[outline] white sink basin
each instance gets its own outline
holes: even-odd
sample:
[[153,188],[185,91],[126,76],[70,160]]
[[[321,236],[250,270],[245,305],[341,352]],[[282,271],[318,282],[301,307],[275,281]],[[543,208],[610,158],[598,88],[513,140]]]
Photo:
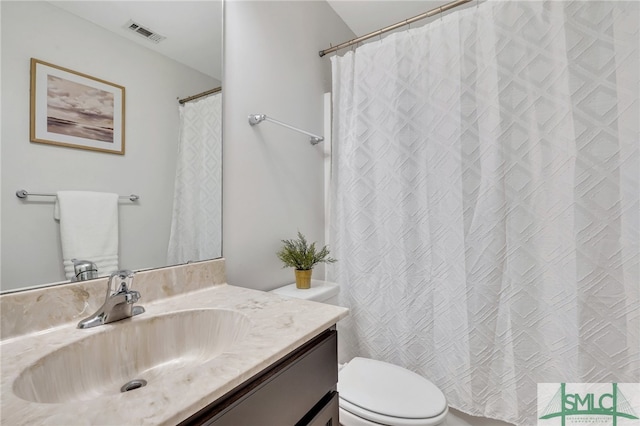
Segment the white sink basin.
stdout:
[[[143,318],[144,314],[134,320],[126,320],[99,327],[105,329],[66,346],[40,359],[23,371],[13,383],[13,392],[24,400],[42,403],[63,403],[90,400],[103,396],[119,394],[123,385],[135,379],[144,379],[151,385],[166,373],[179,374],[180,369],[198,366],[225,352],[232,352],[234,347],[249,331],[251,322],[246,316],[236,311],[217,309],[202,309],[175,312]],[[129,392],[144,392],[144,387]],[[78,333],[88,332],[79,328]]]

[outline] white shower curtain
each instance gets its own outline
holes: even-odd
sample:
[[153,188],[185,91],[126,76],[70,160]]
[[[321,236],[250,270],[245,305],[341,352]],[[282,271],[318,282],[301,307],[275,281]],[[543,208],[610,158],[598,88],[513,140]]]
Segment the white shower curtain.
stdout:
[[330,249],[339,261],[329,268],[329,278],[341,284],[342,303],[350,309],[350,316],[339,324],[341,362],[357,355],[393,362],[424,375],[443,390],[451,406],[469,413],[526,425],[536,424],[536,396],[537,382],[640,382],[639,198],[640,196],[638,2],[490,1],[447,15],[423,27],[396,33],[333,59],[333,147]]
[[222,148],[221,92],[196,101],[188,102],[180,106],[180,133],[175,185],[173,213],[168,251],[168,263],[172,264],[221,257],[221,248]]

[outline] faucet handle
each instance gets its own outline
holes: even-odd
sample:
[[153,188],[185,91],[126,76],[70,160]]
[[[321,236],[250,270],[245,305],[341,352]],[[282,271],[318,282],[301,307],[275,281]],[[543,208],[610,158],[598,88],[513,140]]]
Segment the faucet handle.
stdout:
[[[134,272],[130,270],[119,270],[112,273],[109,278],[108,282],[107,291],[107,297],[120,292],[128,292],[131,286],[134,275]],[[117,280],[115,286],[112,284],[115,278]]]
[[127,291],[125,295],[125,299],[128,304],[133,304],[137,302],[140,298],[140,293],[137,291]]
[[134,274],[134,272],[130,270],[118,270],[113,272],[112,272],[110,276],[110,279],[117,276],[123,279],[128,278],[133,278]]

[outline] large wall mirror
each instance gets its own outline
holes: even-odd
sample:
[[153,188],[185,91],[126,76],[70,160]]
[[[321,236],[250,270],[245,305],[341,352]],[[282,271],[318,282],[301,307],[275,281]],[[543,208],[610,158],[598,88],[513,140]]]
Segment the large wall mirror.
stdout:
[[[207,238],[207,244],[218,247],[217,252],[178,253],[168,257],[176,188],[176,170],[183,187],[199,189],[210,177],[189,169],[189,160],[180,159],[179,147],[186,134],[180,130],[185,107],[220,94],[203,97],[180,106],[178,101],[220,87],[222,74],[222,0],[198,1],[1,1],[1,10],[2,147],[1,156],[1,291],[5,292],[68,281],[63,264],[60,223],[54,216],[55,197],[29,196],[24,199],[16,198],[16,191],[23,189],[31,193],[54,194],[58,191],[88,191],[116,193],[124,196],[135,194],[141,198],[135,203],[123,197],[118,204],[118,268],[138,270],[221,256],[221,219],[210,217],[206,226],[217,229],[217,238]],[[30,64],[32,58],[125,87],[125,155],[30,142]],[[194,208],[190,201],[202,195],[182,195],[181,202],[188,210]],[[221,151],[214,161],[221,177]],[[201,228],[188,231],[197,239]],[[218,196],[220,200],[221,179],[217,179]],[[100,277],[113,271],[99,271]],[[161,37],[148,37],[149,31]]]

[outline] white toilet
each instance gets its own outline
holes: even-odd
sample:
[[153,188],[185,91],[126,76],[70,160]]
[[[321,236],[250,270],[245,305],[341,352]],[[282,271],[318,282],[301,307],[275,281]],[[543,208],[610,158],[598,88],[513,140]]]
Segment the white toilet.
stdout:
[[[388,363],[365,358],[356,357],[344,365],[339,371],[338,383],[340,422],[343,426],[378,426],[382,425],[399,426],[432,426],[442,424],[448,413],[448,407],[445,396],[435,385],[425,378],[404,368]],[[281,296],[310,300],[337,305],[338,285],[327,281],[312,280],[310,289],[298,290],[294,283],[271,291]]]

